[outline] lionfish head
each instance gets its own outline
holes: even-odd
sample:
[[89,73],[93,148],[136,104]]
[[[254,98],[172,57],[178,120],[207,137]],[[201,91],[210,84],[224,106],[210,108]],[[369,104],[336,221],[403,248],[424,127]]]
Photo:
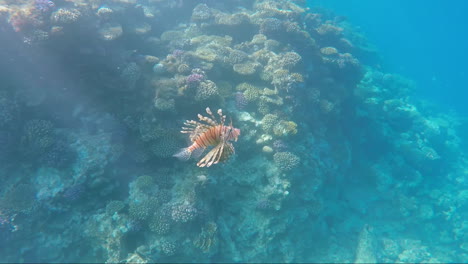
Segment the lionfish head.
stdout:
[[227,138],[228,140],[232,140],[237,141],[238,137],[240,134],[240,129],[236,128],[235,128],[232,126],[228,126],[227,129]]

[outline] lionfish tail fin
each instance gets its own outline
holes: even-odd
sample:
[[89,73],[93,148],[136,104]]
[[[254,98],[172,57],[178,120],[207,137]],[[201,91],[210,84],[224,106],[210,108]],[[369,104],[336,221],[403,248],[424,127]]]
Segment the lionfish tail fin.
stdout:
[[192,153],[188,148],[184,148],[180,150],[180,151],[173,155],[173,157],[175,157],[180,160],[185,161],[189,160],[191,156]]

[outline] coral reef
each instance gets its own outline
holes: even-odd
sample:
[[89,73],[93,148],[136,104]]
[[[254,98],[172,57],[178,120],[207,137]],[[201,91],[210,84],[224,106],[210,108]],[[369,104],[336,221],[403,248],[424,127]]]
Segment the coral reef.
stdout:
[[[175,262],[346,262],[365,263],[388,262],[462,262],[468,259],[467,223],[467,121],[452,114],[443,113],[412,96],[415,84],[401,76],[386,72],[371,46],[348,22],[328,11],[310,7],[300,0],[173,1],[167,0],[64,0],[0,0],[1,66],[4,70],[0,90],[0,252],[3,262],[43,263],[48,262],[166,263]],[[235,149],[229,144],[218,157],[212,153],[198,165],[226,162],[204,169],[172,157],[188,144],[179,133],[184,122],[208,108],[223,109],[220,136],[235,141],[238,130],[242,131]],[[216,122],[208,117],[200,117],[206,124],[181,129],[193,135]]]

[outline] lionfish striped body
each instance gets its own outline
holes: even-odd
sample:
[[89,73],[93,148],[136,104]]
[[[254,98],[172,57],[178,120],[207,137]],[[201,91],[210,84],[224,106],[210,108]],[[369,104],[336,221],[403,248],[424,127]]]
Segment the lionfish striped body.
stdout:
[[240,130],[230,125],[224,125],[226,117],[222,113],[221,109],[218,110],[219,120],[218,122],[208,107],[206,111],[210,117],[206,117],[199,114],[198,117],[200,121],[189,120],[185,121],[181,133],[185,133],[189,134],[192,144],[173,156],[183,160],[188,160],[191,156],[195,156],[195,152],[201,154],[207,147],[213,147],[196,165],[200,167],[208,167],[219,162],[227,160],[234,152],[234,147],[229,141],[237,141],[237,139],[240,134]]

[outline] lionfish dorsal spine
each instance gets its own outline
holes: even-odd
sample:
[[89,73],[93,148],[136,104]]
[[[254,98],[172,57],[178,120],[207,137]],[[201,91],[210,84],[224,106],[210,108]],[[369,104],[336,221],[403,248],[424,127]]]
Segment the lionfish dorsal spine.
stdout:
[[216,118],[213,114],[209,107],[207,107],[206,110],[207,114],[211,117],[209,119],[211,120],[214,125],[218,125],[217,119]]
[[206,117],[200,114],[198,114],[198,116],[199,120],[205,122],[209,125],[212,126],[216,126],[218,123],[214,120],[208,117]]
[[219,116],[220,124],[222,124],[222,126],[225,122],[226,117],[224,114],[223,116],[222,109],[218,109],[217,113]]

